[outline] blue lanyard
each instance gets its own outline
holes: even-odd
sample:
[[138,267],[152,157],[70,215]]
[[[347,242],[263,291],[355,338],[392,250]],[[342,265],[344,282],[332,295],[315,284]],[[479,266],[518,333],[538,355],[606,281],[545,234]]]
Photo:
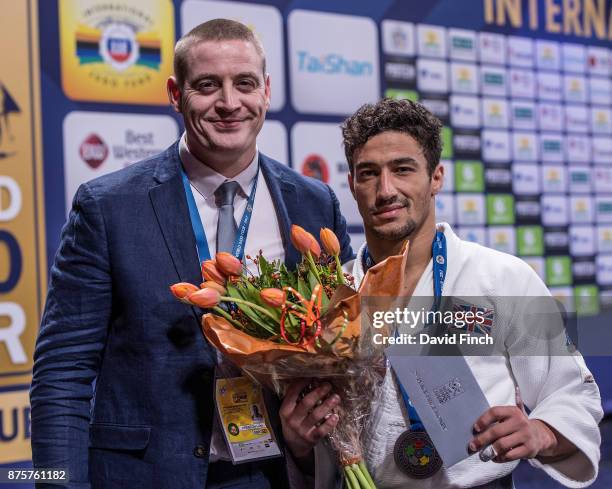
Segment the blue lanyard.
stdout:
[[[198,254],[200,263],[211,258],[211,256],[204,228],[202,224],[195,200],[191,190],[189,180],[183,168],[181,166],[181,174],[185,193],[187,200],[190,216],[191,223],[196,240]],[[257,172],[253,181],[252,188],[247,204],[237,231],[237,235],[233,243],[232,254],[239,259],[242,260],[244,256],[244,249],[251,219],[259,174],[259,166]]]
[[[443,287],[447,270],[447,257],[446,240],[443,232],[438,230],[432,243],[433,271],[433,280],[434,302],[432,310],[437,312],[441,303]],[[399,380],[398,382],[403,401],[409,416],[410,426],[410,431],[425,431],[424,427],[417,412],[411,403],[408,394]],[[366,246],[364,250],[362,263],[364,269],[364,273],[375,264]],[[395,335],[398,334],[396,329]]]

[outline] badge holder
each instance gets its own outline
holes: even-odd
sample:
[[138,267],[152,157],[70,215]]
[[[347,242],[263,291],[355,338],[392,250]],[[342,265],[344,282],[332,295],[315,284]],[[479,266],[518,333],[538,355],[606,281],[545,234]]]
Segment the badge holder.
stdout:
[[238,377],[216,378],[215,383],[215,400],[217,413],[231,459],[233,464],[236,464],[283,456],[271,425],[267,409],[265,405],[262,387],[245,376]]

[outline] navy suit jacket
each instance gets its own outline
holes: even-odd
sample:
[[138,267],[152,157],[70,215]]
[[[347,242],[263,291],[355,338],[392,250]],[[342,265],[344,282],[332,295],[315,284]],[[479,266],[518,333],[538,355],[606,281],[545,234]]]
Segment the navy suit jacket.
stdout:
[[[66,488],[204,489],[213,416],[213,371],[216,355],[200,331],[201,312],[175,301],[168,286],[180,281],[198,284],[202,279],[181,175],[177,142],[161,154],[84,184],[77,191],[51,272],[50,286],[36,349],[31,394],[32,443],[34,467],[69,469],[71,481]],[[301,257],[290,241],[290,226],[295,222],[317,236],[321,227],[333,228],[341,242],[343,262],[352,256],[344,218],[340,214],[338,201],[330,188],[260,154],[260,166],[278,214],[288,266],[293,267]]]

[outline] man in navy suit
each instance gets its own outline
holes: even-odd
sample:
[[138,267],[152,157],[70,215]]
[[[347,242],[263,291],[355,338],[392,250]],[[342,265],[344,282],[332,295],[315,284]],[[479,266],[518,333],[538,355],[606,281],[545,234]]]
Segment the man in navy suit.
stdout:
[[[270,79],[265,73],[265,57],[260,43],[245,25],[219,18],[199,26],[178,41],[175,52],[175,75],[167,81],[171,105],[184,116],[185,132],[182,138],[161,154],[82,185],[76,193],[51,274],[50,288],[37,344],[31,393],[32,445],[35,468],[68,468],[70,481],[65,488],[255,489],[295,487],[300,481],[284,468],[299,437],[291,428],[275,426],[277,435],[286,442],[284,458],[233,466],[215,424],[213,389],[217,356],[200,331],[200,313],[172,298],[168,286],[179,281],[200,283],[200,260],[227,246],[228,224],[233,221],[235,231],[247,229],[246,254],[256,254],[261,247],[268,258],[281,258],[292,268],[301,258],[290,242],[290,227],[293,222],[316,234],[322,226],[332,228],[340,239],[342,262],[352,257],[346,226],[335,195],[326,185],[300,175],[257,151],[256,137],[262,127],[270,98]],[[280,421],[272,403],[268,403],[275,421]],[[244,216],[248,211],[251,222],[244,228]],[[321,436],[334,425],[318,429]]]

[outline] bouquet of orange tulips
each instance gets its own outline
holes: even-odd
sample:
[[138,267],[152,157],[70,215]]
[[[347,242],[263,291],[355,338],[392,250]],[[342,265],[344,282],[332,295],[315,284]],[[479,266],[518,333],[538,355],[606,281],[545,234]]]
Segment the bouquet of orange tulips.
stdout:
[[374,489],[374,484],[363,461],[359,438],[369,413],[370,400],[384,374],[384,358],[382,350],[372,341],[372,330],[361,318],[360,295],[352,287],[354,278],[343,272],[339,258],[340,244],[332,230],[325,228],[320,231],[321,247],[315,237],[295,224],[291,231],[291,241],[304,258],[295,271],[288,270],[282,262],[268,262],[261,252],[257,257],[247,257],[257,269],[255,273],[230,253],[218,253],[214,259],[202,262],[203,283],[199,287],[188,283],[179,283],[171,286],[172,293],[184,303],[209,310],[202,318],[202,329],[207,339],[226,357],[257,381],[282,395],[289,382],[302,378],[327,379],[341,399],[338,423],[329,438],[343,468],[347,486],[351,489]]

